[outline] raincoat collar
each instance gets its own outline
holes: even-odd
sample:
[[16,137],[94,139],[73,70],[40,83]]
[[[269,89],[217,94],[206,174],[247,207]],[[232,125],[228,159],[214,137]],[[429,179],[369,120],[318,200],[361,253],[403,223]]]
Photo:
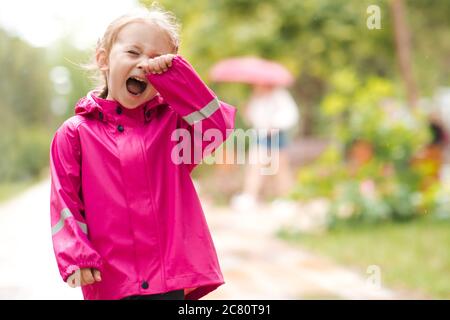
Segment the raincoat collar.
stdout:
[[158,92],[152,99],[133,109],[122,107],[118,101],[100,98],[98,95],[100,91],[96,90],[92,90],[83,98],[79,100],[75,107],[75,114],[87,116],[90,115],[104,122],[110,121],[115,122],[118,116],[124,117],[130,120],[134,120],[140,122],[146,122],[150,121],[153,113],[153,109],[161,105],[167,105],[167,104]]

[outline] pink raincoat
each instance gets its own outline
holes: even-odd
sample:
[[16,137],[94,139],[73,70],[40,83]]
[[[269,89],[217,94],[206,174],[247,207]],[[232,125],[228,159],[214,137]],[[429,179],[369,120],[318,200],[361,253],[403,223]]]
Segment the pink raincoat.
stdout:
[[[103,281],[82,287],[84,299],[119,299],[132,295],[156,294],[184,288],[187,299],[199,299],[224,283],[215,249],[200,202],[191,179],[190,174],[199,161],[194,158],[195,151],[190,156],[191,161],[173,161],[181,142],[188,132],[193,136],[201,136],[209,129],[221,132],[224,141],[234,127],[236,109],[219,100],[203,82],[189,63],[177,54],[167,72],[160,74],[147,74],[148,79],[158,92],[157,96],[135,109],[122,108],[117,101],[101,99],[92,92],[78,102],[75,109],[76,115],[66,120],[56,132],[51,145],[50,157],[51,177],[51,221],[53,246],[59,270],[64,281],[79,268],[98,268],[101,272]],[[199,144],[203,155],[211,153],[220,143],[204,141]],[[182,134],[172,134],[181,128]],[[181,135],[183,139],[173,139]]]

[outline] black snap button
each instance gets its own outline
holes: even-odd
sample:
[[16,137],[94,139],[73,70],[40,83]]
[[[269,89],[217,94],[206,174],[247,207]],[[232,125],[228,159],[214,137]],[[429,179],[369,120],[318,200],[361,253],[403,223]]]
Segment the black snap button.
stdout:
[[119,106],[117,106],[116,111],[116,113],[120,115],[121,113],[122,115],[122,108]]
[[149,285],[147,281],[143,281],[141,285],[142,288],[144,289],[148,289]]
[[118,125],[117,129],[118,129],[119,132],[123,132],[124,131],[124,127],[122,125]]
[[147,110],[145,113],[146,118],[150,118],[151,114],[151,110]]
[[102,120],[103,120],[103,116],[104,117],[102,112],[99,112],[99,119]]

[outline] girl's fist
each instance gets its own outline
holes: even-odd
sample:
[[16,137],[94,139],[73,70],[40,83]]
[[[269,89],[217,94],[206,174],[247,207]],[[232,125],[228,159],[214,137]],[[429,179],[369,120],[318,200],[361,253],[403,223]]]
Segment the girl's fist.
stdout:
[[172,65],[172,62],[173,58],[177,55],[173,54],[166,54],[153,58],[149,59],[145,62],[140,65],[140,67],[144,68],[144,71],[148,73],[156,74],[160,74],[167,71]]
[[99,270],[92,268],[81,268],[72,274],[67,280],[67,282],[69,286],[75,288],[73,287],[83,286],[95,283],[96,282],[100,282],[101,280],[101,274]]

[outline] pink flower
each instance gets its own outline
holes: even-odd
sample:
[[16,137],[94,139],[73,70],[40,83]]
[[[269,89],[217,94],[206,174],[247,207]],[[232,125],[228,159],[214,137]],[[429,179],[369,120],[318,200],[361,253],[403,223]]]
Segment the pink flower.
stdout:
[[368,198],[375,198],[376,192],[375,188],[375,184],[373,180],[365,180],[360,183],[360,191],[362,195]]

